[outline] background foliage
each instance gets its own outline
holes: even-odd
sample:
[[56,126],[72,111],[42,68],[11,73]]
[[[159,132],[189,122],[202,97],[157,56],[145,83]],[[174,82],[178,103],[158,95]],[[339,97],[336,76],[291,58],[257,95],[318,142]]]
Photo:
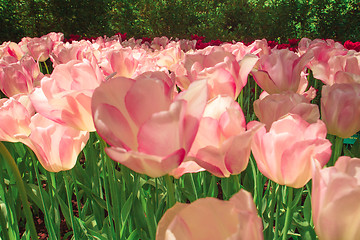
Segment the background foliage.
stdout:
[[151,37],[164,35],[170,37],[189,38],[191,34],[204,35],[206,40],[219,39],[223,41],[240,40],[245,42],[263,38],[282,42],[290,38],[331,38],[343,42],[347,40],[360,41],[360,3],[356,0],[215,0],[161,0],[157,1],[143,0],[27,0],[12,1],[8,0],[0,0],[0,41],[20,41],[23,36],[38,37],[52,31],[64,33],[66,38],[71,34],[77,34],[83,37],[111,36],[118,32],[127,33],[127,37]]

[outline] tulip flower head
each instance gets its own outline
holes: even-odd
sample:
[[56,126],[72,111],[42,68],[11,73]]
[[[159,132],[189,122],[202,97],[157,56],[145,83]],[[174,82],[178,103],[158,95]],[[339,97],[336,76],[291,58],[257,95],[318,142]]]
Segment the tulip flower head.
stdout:
[[315,123],[320,117],[319,109],[317,105],[309,103],[311,102],[304,96],[296,93],[290,92],[285,93],[277,94],[272,94],[268,95],[261,99],[254,101],[254,112],[261,122],[266,124],[266,129],[269,130],[273,122],[290,113],[299,115],[305,120],[310,123]]
[[94,89],[99,86],[104,79],[104,77],[96,63],[84,59],[83,61],[73,60],[65,64],[62,64],[56,67],[50,77],[44,77],[41,82],[41,88],[35,88],[30,97],[30,98],[37,112],[41,114],[49,119],[61,124],[70,126],[79,130],[88,132],[95,131],[91,113],[91,99]]
[[27,94],[31,92],[35,86],[39,85],[40,80],[45,76],[41,73],[38,65],[32,57],[25,55],[21,60],[14,62],[4,62],[0,63],[1,68],[0,71],[0,89],[6,96],[11,97],[17,94],[21,93],[25,93]]
[[258,217],[256,208],[250,193],[242,189],[237,193],[228,201],[224,201],[210,197],[197,200],[191,204],[177,203],[164,214],[159,223],[156,236],[156,240],[181,240],[185,239],[190,240],[228,240],[232,239],[245,240],[249,239],[254,240],[259,240],[263,239],[262,226],[261,218]]
[[300,93],[306,88],[307,82],[302,73],[306,65],[311,59],[313,55],[311,51],[310,51],[299,57],[298,55],[291,51],[287,49],[276,50],[273,49],[270,55],[262,55],[259,60],[258,64],[259,66],[257,70],[253,70],[252,72],[254,79],[261,88],[269,94],[285,92],[290,91]]
[[7,99],[3,97],[0,101],[0,141],[18,142],[21,141],[29,136],[31,132],[30,126],[30,119],[31,117],[27,110],[25,106],[24,106],[18,101],[13,98]]
[[[315,159],[323,166],[329,161],[331,154],[331,145],[330,141],[326,139],[326,127],[324,123],[319,120],[315,123],[311,124],[302,119],[300,116],[290,114],[274,122],[271,126],[270,130],[267,132],[265,127],[256,132],[252,146],[252,151],[260,172],[273,181],[279,184],[297,188],[303,187],[311,178],[311,162]],[[251,122],[247,125],[252,125],[257,124],[257,122]]]
[[194,159],[197,164],[218,177],[228,177],[232,174],[238,174],[246,168],[249,160],[252,140],[256,131],[262,125],[260,124],[256,127],[246,130],[246,124],[244,115],[238,103],[229,96],[219,96],[212,99],[208,102],[201,120],[198,132],[188,156]]
[[162,72],[140,74],[136,79],[120,77],[111,79],[103,83],[95,90],[92,100],[92,110],[94,122],[97,131],[111,147],[106,149],[106,153],[113,159],[138,172],[153,177],[163,176],[181,164],[186,154],[189,150],[194,140],[202,113],[206,103],[207,94],[206,81],[198,81],[173,99],[174,84],[166,74]]
[[321,105],[321,116],[327,127],[328,133],[338,136],[342,138],[348,138],[350,137],[360,130],[360,83],[344,83],[342,84],[334,84],[331,86],[323,86],[322,90]]
[[312,197],[311,198],[312,202],[313,218],[316,232],[319,238],[319,240],[360,239],[360,207],[359,203],[360,195],[360,159],[342,156],[336,161],[335,166],[323,169],[322,170],[318,163],[313,165]]

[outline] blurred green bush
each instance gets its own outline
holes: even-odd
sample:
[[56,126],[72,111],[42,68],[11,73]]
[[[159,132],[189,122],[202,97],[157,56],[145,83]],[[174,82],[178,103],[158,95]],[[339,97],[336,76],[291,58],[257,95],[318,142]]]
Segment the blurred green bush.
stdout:
[[347,40],[360,41],[360,3],[356,0],[247,0],[161,0],[157,1],[147,0],[22,0],[15,1],[8,0],[0,0],[0,41],[20,41],[23,36],[38,37],[52,31],[63,32],[67,37],[71,34],[77,34],[84,37],[111,36],[118,32],[127,33],[127,37],[147,37],[162,36],[188,38],[193,34],[206,36],[206,40],[219,39],[223,41],[239,40],[247,42],[263,38],[283,42],[290,38],[331,38],[343,42]]

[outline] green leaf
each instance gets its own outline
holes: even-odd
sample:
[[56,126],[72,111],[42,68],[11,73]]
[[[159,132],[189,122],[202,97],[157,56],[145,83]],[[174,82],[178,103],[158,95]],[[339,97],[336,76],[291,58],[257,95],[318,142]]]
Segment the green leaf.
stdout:
[[91,195],[91,198],[97,202],[95,203],[98,203],[101,208],[106,209],[107,209],[106,204],[106,202],[93,192],[92,189],[91,189],[83,184],[77,181],[76,182],[80,188],[81,187],[87,194]]
[[[30,184],[25,184],[25,188],[28,196],[31,201],[43,212],[44,212],[44,210],[41,198],[40,196],[39,187],[38,185],[32,184],[28,183]],[[49,201],[49,197],[47,193],[48,192],[43,191],[43,195],[44,201],[46,204],[45,206],[47,206]]]
[[5,220],[7,217],[7,207],[6,207],[4,202],[1,201],[0,204],[0,223],[2,236],[4,240],[10,240],[9,233],[8,229],[7,231],[6,220]]
[[128,240],[135,240],[140,239],[139,236],[138,230],[136,228],[129,236],[127,239]]
[[300,235],[301,235],[302,239],[308,240],[312,240],[317,239],[316,236],[316,234],[314,230],[310,225],[309,222],[302,218],[300,214],[296,212],[293,216],[293,219],[295,223],[295,225],[299,231]]
[[211,197],[217,197],[218,193],[217,182],[217,178],[213,175],[211,176],[210,185],[206,196]]
[[295,208],[300,201],[302,197],[303,192],[303,188],[299,188],[301,189],[293,189],[296,191],[295,196],[293,202],[294,205],[291,207]]
[[309,222],[311,221],[312,212],[310,211],[312,210],[311,207],[311,196],[309,193],[306,198],[304,203],[304,207],[303,211],[305,220]]
[[125,229],[126,223],[132,207],[133,199],[133,194],[131,193],[129,197],[121,209],[121,217],[122,227],[120,232],[120,236],[123,236],[123,233]]

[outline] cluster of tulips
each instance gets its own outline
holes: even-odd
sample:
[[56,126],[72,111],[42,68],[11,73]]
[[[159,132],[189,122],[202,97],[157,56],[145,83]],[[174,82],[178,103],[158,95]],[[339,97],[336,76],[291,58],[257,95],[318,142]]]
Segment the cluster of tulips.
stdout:
[[[218,177],[224,178],[242,173],[247,167],[251,153],[256,161],[258,170],[270,180],[289,189],[303,188],[312,178],[312,190],[311,197],[313,221],[318,239],[360,239],[359,199],[360,195],[360,158],[341,156],[342,139],[351,137],[360,130],[360,54],[332,40],[319,40],[301,39],[296,52],[286,49],[271,48],[265,40],[257,40],[248,46],[241,43],[225,43],[196,50],[196,40],[184,40],[172,41],[165,37],[156,38],[149,42],[134,39],[124,40],[118,37],[64,42],[62,33],[50,33],[39,38],[23,38],[20,43],[6,42],[0,46],[0,89],[5,96],[0,101],[0,141],[21,142],[33,150],[42,166],[48,171],[55,172],[72,169],[89,138],[89,133],[96,131],[107,144],[106,153],[111,159],[139,173],[155,178],[168,175],[178,178],[185,174],[207,171]],[[189,204],[177,203],[165,213],[158,225],[156,239],[263,239],[263,225],[250,193],[242,189],[228,201],[211,198],[203,198]],[[253,103],[254,117],[247,122],[241,107],[246,97],[242,90],[249,81],[254,81],[263,91]],[[286,239],[292,216],[288,206],[287,218],[282,239]],[[339,140],[331,142],[326,137],[330,135]],[[315,86],[310,86],[309,80],[312,76]],[[314,100],[320,98],[320,109]],[[292,189],[287,197],[292,200]]]

